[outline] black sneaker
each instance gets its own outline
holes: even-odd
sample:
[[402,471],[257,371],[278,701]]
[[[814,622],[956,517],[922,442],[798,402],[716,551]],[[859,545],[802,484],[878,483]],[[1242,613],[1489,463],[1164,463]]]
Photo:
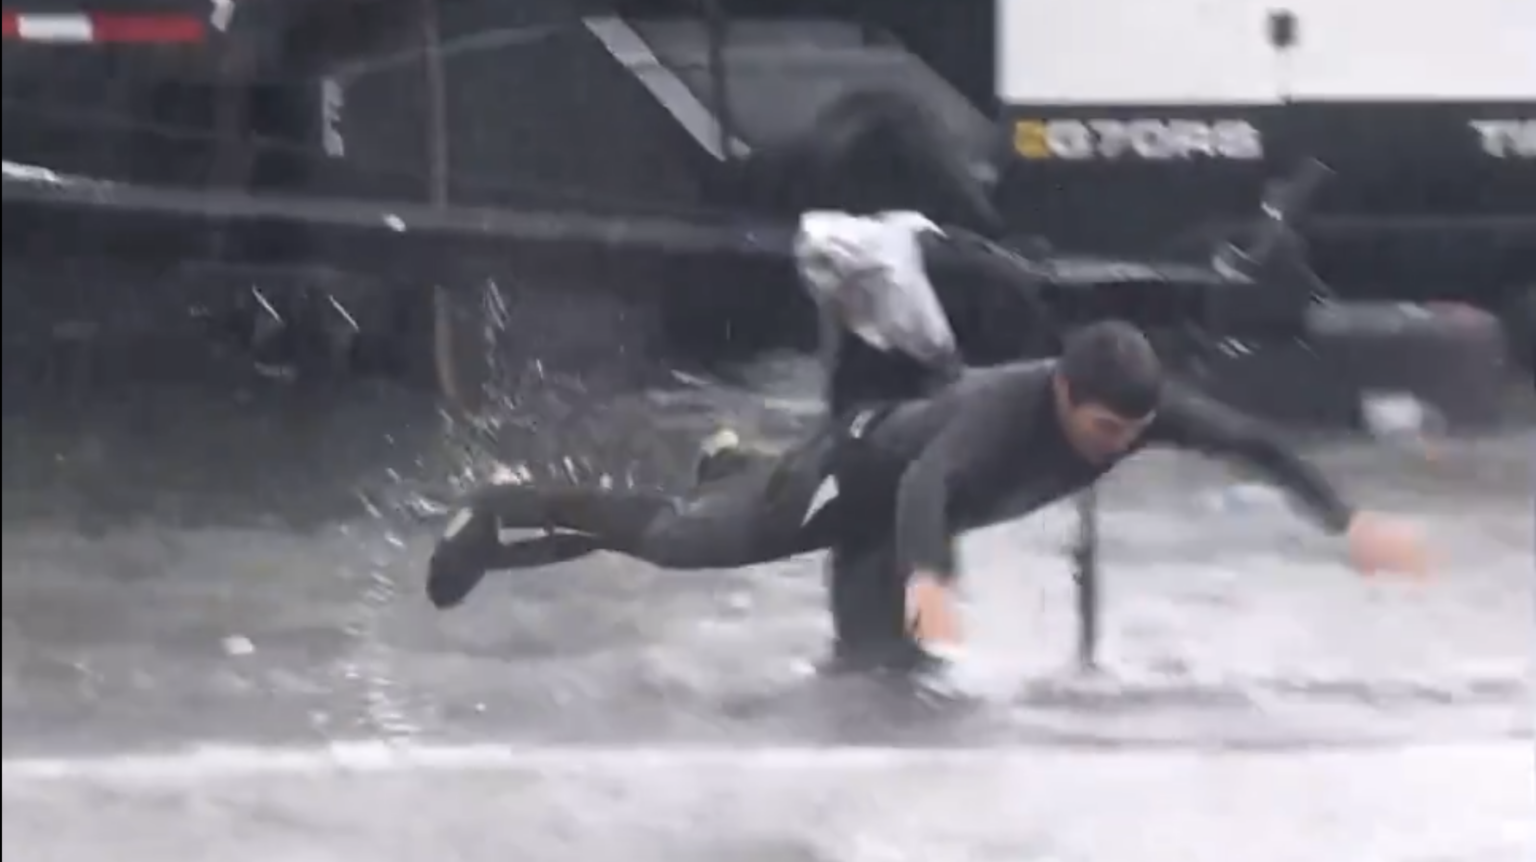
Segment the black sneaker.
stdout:
[[434,550],[429,562],[426,589],[429,600],[439,609],[447,609],[462,603],[486,575],[499,544],[496,516],[466,508],[460,510],[453,516]]
[[701,485],[719,480],[740,471],[752,460],[752,455],[743,445],[739,436],[733,429],[722,427],[716,431],[701,444],[694,471],[695,484]]

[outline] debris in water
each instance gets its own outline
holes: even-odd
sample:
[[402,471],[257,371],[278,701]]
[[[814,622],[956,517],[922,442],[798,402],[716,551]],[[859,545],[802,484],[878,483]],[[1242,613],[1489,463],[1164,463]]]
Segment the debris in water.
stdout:
[[1248,512],[1268,510],[1281,511],[1287,504],[1287,499],[1282,491],[1267,485],[1250,482],[1240,482],[1225,487],[1210,494],[1206,499],[1207,506],[1215,511],[1228,512]]
[[223,638],[222,643],[224,651],[231,656],[245,656],[253,654],[255,650],[254,645],[251,640],[243,636],[235,635]]
[[1361,397],[1362,416],[1367,429],[1375,436],[1387,439],[1416,439],[1426,431],[1431,423],[1433,410],[1421,400],[1408,392],[1366,392]]
[[690,386],[702,388],[708,386],[710,382],[707,379],[675,369],[670,371],[670,375],[679,382]]
[[1372,435],[1383,442],[1412,449],[1431,461],[1435,460],[1438,453],[1436,441],[1443,436],[1447,423],[1443,414],[1434,407],[1410,393],[1374,391],[1364,393],[1361,398],[1361,412],[1363,424]]

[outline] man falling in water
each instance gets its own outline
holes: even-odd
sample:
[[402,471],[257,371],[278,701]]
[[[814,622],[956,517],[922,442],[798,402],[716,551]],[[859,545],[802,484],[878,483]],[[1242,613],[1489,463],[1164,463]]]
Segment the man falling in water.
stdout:
[[[1328,532],[1345,535],[1354,564],[1363,572],[1421,570],[1424,556],[1414,535],[1381,517],[1358,511],[1269,428],[1165,377],[1160,360],[1145,336],[1130,324],[1105,320],[1071,334],[1058,359],[965,370],[928,277],[936,254],[968,253],[933,224],[911,213],[859,218],[837,214],[809,214],[795,252],[805,282],[822,309],[830,417],[822,429],[781,456],[754,455],[736,447],[709,450],[700,464],[695,489],[681,496],[606,489],[493,485],[472,493],[436,548],[430,566],[428,594],[440,608],[459,603],[489,570],[546,564],[601,550],[621,553],[670,569],[746,567],[823,549],[831,552],[830,603],[835,632],[834,663],[848,668],[913,668],[959,645],[954,543],[967,531],[1020,517],[1090,486],[1121,461],[1149,446],[1169,445],[1246,462],[1289,491]],[[507,544],[499,538],[506,529],[545,530],[547,535]]]

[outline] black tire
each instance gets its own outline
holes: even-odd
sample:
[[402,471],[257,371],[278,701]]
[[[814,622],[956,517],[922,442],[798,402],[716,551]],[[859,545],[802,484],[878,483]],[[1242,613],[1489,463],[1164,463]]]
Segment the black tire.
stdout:
[[[969,229],[994,240],[1002,238],[1008,226],[991,201],[989,188],[971,172],[957,143],[947,134],[942,120],[914,96],[905,93],[877,90],[853,94],[835,103],[817,127],[839,144],[837,170],[856,175],[862,165],[872,164],[903,177],[913,200],[907,207],[919,210],[939,221]],[[885,185],[888,180],[878,175],[869,178],[876,187]]]
[[958,143],[950,139],[942,120],[914,95],[892,89],[874,89],[846,94],[821,111],[808,131],[753,156],[748,170],[753,201],[775,210],[797,213],[812,208],[831,208],[861,213],[896,208],[918,210],[940,222],[967,228],[994,239],[1002,237],[1007,226],[991,202],[989,187],[973,175]]
[[1205,363],[1204,383],[1214,395],[1247,412],[1287,424],[1336,430],[1359,429],[1364,425],[1364,399],[1372,393],[1408,395],[1431,407],[1451,429],[1479,429],[1498,424],[1504,417],[1506,375],[1502,333],[1495,317],[1468,306],[1427,306],[1404,303],[1349,302],[1320,307],[1310,319],[1309,334],[1303,341],[1264,345],[1213,357]]
[[1406,393],[1433,407],[1452,429],[1474,429],[1497,424],[1504,415],[1505,373],[1504,336],[1497,318],[1472,306],[1451,304],[1416,305],[1407,303],[1339,303],[1322,312],[1314,322],[1312,337],[1317,350],[1362,392]]

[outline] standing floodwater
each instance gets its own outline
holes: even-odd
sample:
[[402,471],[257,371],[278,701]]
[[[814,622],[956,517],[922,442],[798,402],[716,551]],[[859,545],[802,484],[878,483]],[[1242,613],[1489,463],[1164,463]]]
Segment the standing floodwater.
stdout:
[[1531,858],[1532,446],[1530,433],[1445,446],[1432,461],[1413,451],[1357,444],[1326,446],[1317,457],[1366,503],[1421,520],[1444,563],[1425,584],[1360,579],[1339,563],[1339,549],[1275,500],[1228,490],[1247,479],[1196,460],[1154,454],[1123,469],[1105,489],[1105,675],[1083,679],[1071,669],[1074,621],[1065,547],[1074,525],[1066,507],[965,542],[975,700],[937,703],[876,683],[810,677],[828,637],[819,560],[721,573],[663,573],[611,557],[491,579],[464,609],[439,614],[423,600],[421,577],[441,501],[462,477],[502,466],[550,481],[660,482],[681,475],[695,443],[721,421],[771,441],[788,439],[814,417],[815,374],[803,358],[764,360],[728,380],[659,368],[618,378],[519,364],[512,400],[487,433],[449,432],[430,397],[385,384],[287,385],[188,353],[200,373],[127,387],[7,386],[4,432],[4,849],[21,859],[264,862],[293,859],[788,860],[1190,862],[1350,860],[1511,862]]

